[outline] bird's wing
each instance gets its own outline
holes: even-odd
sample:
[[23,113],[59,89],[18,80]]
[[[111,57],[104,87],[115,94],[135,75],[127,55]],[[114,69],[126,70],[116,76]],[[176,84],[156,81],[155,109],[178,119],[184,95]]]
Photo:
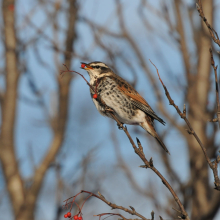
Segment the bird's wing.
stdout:
[[141,110],[153,118],[157,120],[164,125],[165,125],[165,122],[159,117],[156,114],[152,109],[145,99],[127,82],[123,79],[121,77],[117,76],[119,82],[118,85],[118,89],[120,90],[129,97],[131,98],[131,101],[133,105],[134,105]]

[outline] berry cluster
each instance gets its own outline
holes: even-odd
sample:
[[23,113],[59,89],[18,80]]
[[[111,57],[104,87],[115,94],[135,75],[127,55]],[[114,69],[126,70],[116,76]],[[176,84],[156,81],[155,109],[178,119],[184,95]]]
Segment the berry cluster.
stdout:
[[[81,206],[81,207],[77,204],[75,200],[78,195],[82,193],[81,192],[79,193],[78,194],[74,196],[69,198],[70,199],[64,200],[65,204],[64,206],[63,204],[63,208],[68,208],[69,204],[70,206],[69,212],[67,212],[64,216],[64,218],[71,218],[73,220],[83,220],[82,215],[82,209],[85,203],[89,197],[90,197],[92,196],[87,197]],[[73,205],[74,203],[77,206],[79,210],[77,214],[72,217],[71,216],[71,212]],[[73,201],[70,201],[71,200]]]
[[[72,218],[75,220],[82,220],[84,219],[80,216],[76,215]],[[64,217],[65,218],[71,218],[71,212],[69,212],[65,214]]]
[[74,220],[82,220],[84,219],[80,216],[76,215],[72,218],[74,218]]
[[70,218],[71,216],[71,212],[69,212],[63,216],[65,217],[63,218],[68,218],[66,217]]

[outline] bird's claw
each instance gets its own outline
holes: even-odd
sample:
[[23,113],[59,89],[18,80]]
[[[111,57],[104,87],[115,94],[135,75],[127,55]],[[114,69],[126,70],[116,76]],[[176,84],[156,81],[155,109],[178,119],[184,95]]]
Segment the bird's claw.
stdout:
[[118,129],[121,130],[123,129],[123,124],[122,123],[118,124],[117,122]]
[[108,108],[105,108],[105,112],[109,112],[114,113],[114,110],[110,108],[106,107]]

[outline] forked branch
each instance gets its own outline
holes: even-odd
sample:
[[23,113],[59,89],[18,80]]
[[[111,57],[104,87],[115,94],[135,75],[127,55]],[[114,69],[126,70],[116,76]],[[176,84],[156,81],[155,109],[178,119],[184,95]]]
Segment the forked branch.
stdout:
[[[134,215],[140,218],[140,219],[147,220],[151,220],[146,218],[137,212],[136,211],[131,205],[130,208],[131,209],[128,209],[122,206],[119,206],[115,204],[108,201],[102,194],[98,192],[99,195],[97,195],[91,192],[83,190],[80,191],[82,192],[80,192],[74,196],[69,198],[65,200],[64,199],[65,205],[62,207],[68,207],[70,204],[70,212],[72,208],[73,203],[74,204],[78,204],[75,201],[76,197],[81,194],[84,193],[86,193],[90,195],[86,198],[93,197],[97,198],[105,203],[113,209],[117,209],[122,210],[132,215]],[[119,216],[125,220],[131,220],[126,218],[123,215],[115,213],[102,213],[94,216],[99,216],[100,218],[105,215],[110,215],[108,216],[115,215]],[[82,208],[87,199],[86,199],[81,208],[79,207],[79,213],[81,216],[82,212]]]

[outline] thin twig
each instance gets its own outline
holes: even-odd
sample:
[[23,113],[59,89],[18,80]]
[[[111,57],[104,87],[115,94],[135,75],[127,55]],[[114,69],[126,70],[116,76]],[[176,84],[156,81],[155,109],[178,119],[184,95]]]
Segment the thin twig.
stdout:
[[192,134],[195,138],[199,144],[203,152],[207,162],[208,162],[210,168],[212,169],[215,181],[214,183],[215,185],[215,189],[220,191],[220,180],[218,176],[218,159],[212,162],[211,161],[208,156],[206,150],[198,136],[192,127],[186,116],[186,114],[182,113],[179,108],[174,102],[171,97],[166,87],[160,77],[159,72],[157,68],[154,63],[153,64],[151,60],[150,61],[155,68],[159,77],[159,79],[161,82],[165,91],[165,93],[169,101],[169,104],[172,105],[173,105],[177,112],[180,116],[186,123],[189,129],[188,128],[188,133]]
[[212,49],[210,48],[209,50],[211,58],[211,64],[214,70],[215,76],[215,80],[216,92],[216,96],[217,112],[217,117],[219,125],[220,128],[220,110],[219,95],[219,90],[218,81],[217,70],[218,66],[215,65],[215,61],[214,61]]
[[[105,215],[110,215],[107,217],[114,216],[112,215],[119,216],[124,220],[130,220],[126,218],[122,215],[118,213],[100,213],[102,214],[93,215],[95,216],[99,216],[101,220],[101,217]],[[108,217],[105,218],[103,220],[107,218]]]
[[[148,220],[150,219],[145,218],[145,217],[138,213],[134,210],[132,210],[122,207],[124,206],[119,206],[106,200],[104,196],[99,196],[93,193],[88,191],[82,190],[81,193],[87,193],[94,197],[95,197],[101,200],[113,209],[119,209],[124,211],[132,215],[135,215],[141,218],[141,219]],[[112,212],[111,214],[113,214]]]
[[66,64],[63,64],[63,66],[68,70],[64,71],[61,71],[60,74],[62,78],[66,72],[72,72],[76,73],[82,77],[86,82],[89,87],[94,91],[96,91],[94,89],[90,84],[85,78],[83,75],[78,72],[71,70],[70,71]]
[[196,3],[196,7],[199,14],[202,19],[208,28],[210,34],[214,42],[220,47],[220,42],[219,37],[217,33],[214,29],[208,22],[204,14],[202,6],[201,0],[198,0],[198,3]]

